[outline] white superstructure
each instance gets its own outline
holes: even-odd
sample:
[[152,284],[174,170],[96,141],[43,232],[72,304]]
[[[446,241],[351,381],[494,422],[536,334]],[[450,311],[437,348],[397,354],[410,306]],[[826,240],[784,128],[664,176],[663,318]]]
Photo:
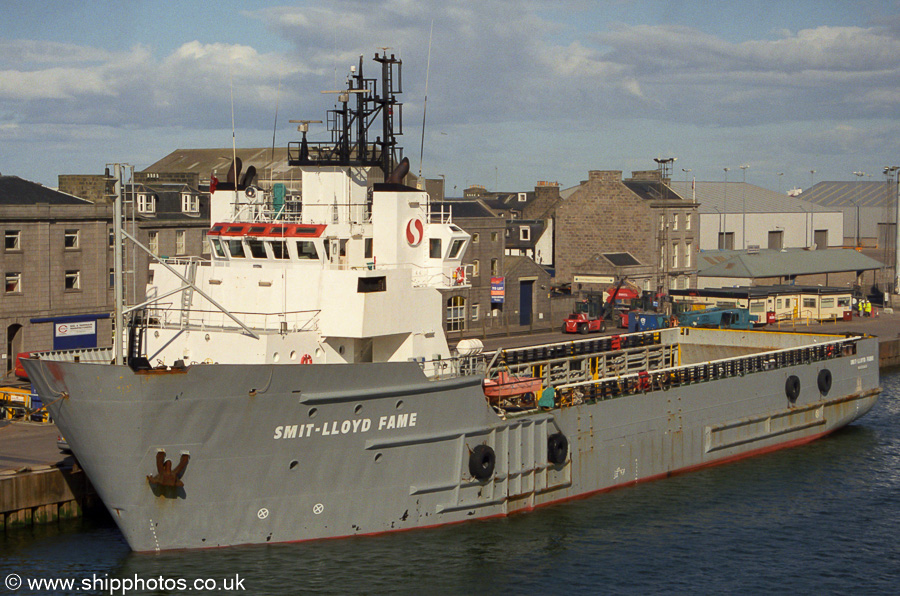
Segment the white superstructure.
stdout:
[[429,198],[425,192],[397,184],[377,184],[367,190],[364,170],[348,167],[304,168],[301,197],[286,197],[283,188],[266,192],[256,187],[212,191],[211,214],[214,224],[208,233],[211,260],[190,259],[153,265],[148,298],[159,298],[148,313],[146,353],[151,364],[183,362],[252,363],[339,363],[419,361],[431,377],[442,373],[441,362],[450,356],[443,328],[441,288],[466,285],[468,279],[461,261],[470,237],[444,214],[431,212]]

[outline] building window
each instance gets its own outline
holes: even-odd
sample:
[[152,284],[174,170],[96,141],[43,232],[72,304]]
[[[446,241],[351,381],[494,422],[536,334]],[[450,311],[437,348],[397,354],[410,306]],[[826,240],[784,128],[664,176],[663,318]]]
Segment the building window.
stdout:
[[494,258],[495,259],[491,259],[491,275],[497,277],[495,276],[499,276],[499,263],[498,259]]
[[814,298],[810,298],[804,297],[803,300],[803,308],[816,308],[816,299]]
[[138,213],[150,214],[155,213],[155,209],[156,199],[155,195],[144,193],[140,193],[138,196]]
[[21,272],[8,272],[5,274],[6,288],[6,293],[22,293],[21,282]]
[[73,250],[79,248],[79,230],[75,229],[66,229],[64,236],[64,244],[65,248]]
[[5,251],[17,251],[21,250],[21,232],[18,230],[5,230]]
[[520,241],[530,241],[530,227],[526,226],[519,226],[519,237]]
[[496,232],[491,232],[491,241],[494,242],[498,241],[499,237],[499,234]]
[[373,258],[374,251],[373,248],[373,238],[364,238],[364,258],[369,259]]
[[679,261],[680,261],[679,257],[679,253],[680,245],[676,243],[672,245],[672,266],[674,270],[680,267]]
[[159,256],[159,231],[150,231],[148,234],[149,241],[148,242],[148,247],[153,255]]
[[660,231],[664,230],[665,226],[665,215],[660,214],[662,215],[659,215],[659,229]]
[[184,255],[186,252],[186,230],[176,230],[176,247],[175,249],[176,255]]
[[521,193],[518,193],[518,202],[527,202],[527,193],[523,192],[519,192]]
[[115,231],[113,228],[109,228],[108,233],[108,248],[113,249],[115,248]]
[[65,273],[65,290],[80,290],[80,270],[66,270]]
[[453,296],[447,300],[447,331],[460,331],[465,329],[465,319],[466,311],[465,298],[461,296]]
[[720,232],[718,236],[718,248],[721,250],[734,250],[734,232]]
[[660,245],[660,251],[659,262],[661,267],[664,267],[666,262],[666,247],[663,243],[663,245]]
[[691,230],[692,222],[692,214],[690,213],[686,213],[685,216],[685,228],[686,232]]
[[480,270],[480,261],[478,260],[473,260],[473,274],[472,272],[473,277],[475,277],[479,276]]
[[685,246],[685,268],[692,268],[692,242],[687,242]]
[[182,193],[182,211],[185,213],[189,213],[194,214],[199,213],[199,196],[189,193]]
[[480,308],[478,303],[472,305],[471,312],[471,318],[474,322],[475,321],[479,320],[480,314]]
[[472,236],[472,243],[475,244],[479,243],[480,238],[480,234],[478,233],[473,233]]
[[680,215],[679,213],[675,213],[673,217],[673,231],[678,231],[679,229],[679,223]]
[[115,268],[109,268],[109,280],[108,287],[110,288],[114,288],[115,286]]

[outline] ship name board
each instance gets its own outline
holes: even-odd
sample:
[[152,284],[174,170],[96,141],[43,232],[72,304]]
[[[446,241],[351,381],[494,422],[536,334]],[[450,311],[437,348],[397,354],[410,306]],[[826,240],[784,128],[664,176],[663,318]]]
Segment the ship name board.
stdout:
[[327,436],[366,433],[374,428],[378,431],[412,427],[416,426],[417,420],[417,412],[381,416],[376,420],[369,418],[360,418],[329,421],[321,425],[313,423],[286,425],[277,426],[274,431],[273,440],[286,439],[305,438],[315,436]]

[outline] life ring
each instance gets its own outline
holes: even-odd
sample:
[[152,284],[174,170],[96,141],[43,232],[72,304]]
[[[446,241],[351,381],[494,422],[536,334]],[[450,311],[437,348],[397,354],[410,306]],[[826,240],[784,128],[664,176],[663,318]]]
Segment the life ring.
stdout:
[[300,364],[312,364],[313,360],[310,354],[307,353],[302,356],[300,360]]
[[453,276],[455,281],[457,285],[461,285],[465,283],[465,271],[463,267],[459,267],[454,270]]
[[834,352],[834,346],[833,344],[829,344],[826,348],[826,357],[830,358],[833,356]]
[[548,437],[548,443],[547,448],[548,460],[552,463],[557,465],[562,464],[566,461],[568,453],[568,442],[566,436],[561,433],[554,433]]
[[792,375],[787,378],[785,385],[785,393],[791,403],[795,403],[799,396],[801,387],[799,378],[795,375]]
[[469,470],[471,475],[480,480],[486,480],[492,476],[494,471],[496,460],[494,451],[489,445],[479,444],[472,450],[469,460]]
[[829,369],[823,369],[818,373],[817,380],[817,385],[822,395],[827,395],[830,390],[832,386],[832,375]]

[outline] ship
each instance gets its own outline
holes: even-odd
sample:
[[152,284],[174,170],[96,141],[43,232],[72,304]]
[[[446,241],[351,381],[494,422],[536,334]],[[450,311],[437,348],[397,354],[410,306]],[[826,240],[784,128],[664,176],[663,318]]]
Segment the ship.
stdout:
[[[393,56],[375,54],[382,68],[381,81],[363,78],[361,58],[335,111],[333,142],[317,145],[306,140],[307,120],[299,124],[304,139],[289,146],[289,161],[302,170],[302,188],[262,187],[234,161],[226,180],[211,182],[210,258],[161,259],[151,265],[152,277],[143,303],[117,306],[115,343],[109,353],[78,360],[65,352],[34,353],[22,362],[37,391],[132,550],[141,552],[291,542],[409,530],[504,516],[809,442],[854,422],[876,404],[880,392],[877,341],[871,336],[681,327],[487,351],[478,340],[463,340],[451,349],[444,330],[442,290],[469,286],[472,273],[461,260],[472,238],[422,190],[402,184],[409,162],[398,159],[392,121],[400,115],[394,79],[401,62]],[[388,121],[376,143],[365,137],[375,117]],[[141,245],[117,221],[116,237]],[[384,181],[368,182],[370,171],[381,172]]]

